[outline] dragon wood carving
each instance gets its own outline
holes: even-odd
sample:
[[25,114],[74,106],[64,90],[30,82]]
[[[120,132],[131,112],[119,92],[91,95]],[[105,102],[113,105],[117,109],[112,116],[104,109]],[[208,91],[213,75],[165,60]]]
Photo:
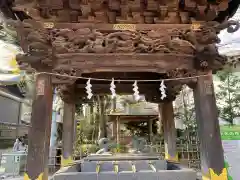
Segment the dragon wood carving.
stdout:
[[[19,27],[21,33],[20,40],[21,40],[23,49],[26,54],[17,56],[17,60],[21,66],[28,64],[30,64],[32,68],[39,69],[39,64],[44,65],[44,70],[52,70],[57,62],[55,55],[62,54],[78,53],[99,54],[119,54],[123,53],[156,54],[162,54],[189,55],[195,57],[196,68],[210,68],[216,61],[221,66],[225,63],[226,58],[219,55],[215,44],[221,42],[217,36],[220,30],[228,28],[232,32],[236,31],[239,27],[238,23],[232,21],[224,24],[219,24],[215,22],[210,22],[204,23],[196,29],[189,28],[181,29],[172,28],[166,29],[135,31],[124,31],[117,30],[108,32],[90,28],[72,29],[62,29],[52,28],[48,29],[35,27],[29,23],[23,22]],[[232,25],[237,25],[234,29]]]
[[[180,37],[181,32],[170,30],[170,32],[158,31],[118,31],[110,33],[103,33],[97,30],[93,29],[93,30],[87,28],[83,29],[79,29],[75,31],[68,29],[56,29],[50,30],[49,39],[51,44],[53,48],[56,52],[61,54],[66,53],[130,53],[134,52],[139,53],[177,53],[194,54],[194,46],[186,40],[185,40]],[[175,38],[172,37],[175,36]]]

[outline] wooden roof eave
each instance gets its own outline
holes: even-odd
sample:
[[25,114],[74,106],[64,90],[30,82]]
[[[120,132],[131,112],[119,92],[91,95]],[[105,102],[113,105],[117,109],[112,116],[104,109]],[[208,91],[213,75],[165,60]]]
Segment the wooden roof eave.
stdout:
[[118,116],[119,118],[119,119],[121,122],[126,121],[126,122],[129,121],[146,121],[153,120],[158,118],[158,115],[128,115],[124,114],[126,115],[122,115],[118,114],[120,115],[108,115],[109,117],[109,121],[112,122],[116,120]]
[[[14,18],[14,12],[23,12],[27,15],[34,19],[43,19],[46,17],[55,20],[69,20],[66,13],[61,12],[64,8],[62,1],[50,1],[47,3],[38,3],[38,7],[41,6],[38,9],[36,5],[37,2],[27,0],[23,1],[23,0],[18,2],[14,1],[8,2],[10,1],[3,1],[0,7],[6,16]],[[204,19],[213,18],[219,22],[223,22],[227,18],[229,18],[234,15],[239,5],[239,0],[232,0],[230,1],[221,1],[215,4],[211,1],[204,1],[204,3],[199,4],[194,1],[185,1],[183,6],[180,2],[177,9],[184,10],[188,12],[194,12],[198,15],[202,15],[203,12],[200,10],[203,10],[210,5],[215,5],[215,8],[212,8],[214,10],[218,9],[220,11],[211,17],[206,13],[212,12],[211,8],[209,8],[208,11],[204,11],[204,16],[201,17]],[[96,5],[92,4],[96,2],[89,2],[87,5],[80,1],[69,1],[69,5],[67,10],[71,12],[74,17],[73,21],[93,21],[93,19],[89,19],[88,15],[90,14],[92,8],[96,7]],[[138,5],[138,1],[132,1],[126,5],[120,6],[114,1],[110,1],[108,4],[110,9],[115,10],[119,10],[122,8],[131,9],[134,2],[136,8],[135,11],[141,10]],[[160,1],[159,4],[152,4],[152,2],[148,4],[152,7],[150,9],[154,11],[159,11],[159,6],[161,7],[163,5]],[[50,10],[61,11],[57,17],[54,13],[51,17]],[[80,18],[77,18],[78,13],[75,12],[83,10],[83,14],[84,16]],[[171,1],[167,2],[167,0],[164,8],[172,6]],[[40,11],[42,5],[46,9],[47,10],[41,13]],[[97,10],[99,11],[99,7],[101,7],[101,3],[97,3]],[[161,13],[163,20],[165,14]],[[127,12],[121,15],[126,16]],[[130,20],[125,18],[125,21]],[[194,8],[193,6],[197,6]],[[96,19],[99,20],[99,18]]]

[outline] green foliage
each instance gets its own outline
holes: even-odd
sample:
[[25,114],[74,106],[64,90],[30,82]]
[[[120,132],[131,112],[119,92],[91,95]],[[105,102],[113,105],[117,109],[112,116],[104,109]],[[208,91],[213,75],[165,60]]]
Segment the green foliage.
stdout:
[[77,103],[75,106],[75,110],[76,114],[80,115],[81,113],[82,115],[83,109],[83,104],[81,103]]
[[95,128],[95,124],[91,124],[89,118],[83,118],[85,119],[81,119],[77,126],[76,133],[76,137],[75,142],[74,151],[76,155],[81,155],[85,154],[86,155],[90,153],[94,153],[97,151],[98,147],[95,143],[95,136],[93,139],[92,135]]
[[[146,136],[149,134],[149,127],[147,122],[135,122],[133,121],[131,122],[132,121],[125,123],[127,129],[131,132],[132,132],[133,135],[136,135],[141,137]],[[157,132],[157,120],[154,120],[152,126],[152,130],[153,134],[156,134]]]
[[57,128],[57,133],[56,134],[57,138],[57,142],[61,141],[62,139],[63,125],[62,123],[58,123]]
[[17,34],[14,28],[13,30],[10,25],[9,27],[9,24],[6,24],[6,22],[1,22],[0,25],[0,40],[2,40],[6,42],[7,43],[13,44],[19,46],[19,42],[17,38],[16,39]]
[[95,138],[92,139],[92,135],[95,127],[95,124],[91,124],[88,118],[84,119],[83,119],[78,123],[77,128],[77,137],[76,142],[77,140],[78,144],[92,144],[90,143],[94,142]]
[[240,77],[236,75],[232,72],[230,70],[226,70],[218,73],[217,74],[218,79],[219,77],[220,83],[218,86],[218,90],[216,94],[216,98],[220,117],[231,123],[232,123],[234,118],[240,116],[240,89]]
[[[77,104],[76,107],[77,118],[79,122],[77,126],[76,134],[75,151],[85,151],[83,147],[83,145],[96,144],[97,140],[102,137],[106,137],[107,135],[107,122],[106,118],[107,118],[106,114],[109,112],[110,108],[111,100],[109,96],[97,96],[92,99],[93,100],[88,102],[88,104]],[[88,149],[91,153],[95,153],[96,147]],[[82,112],[84,111],[85,113]]]
[[174,114],[176,119],[178,120],[178,119],[182,120],[184,125],[185,125],[187,129],[195,129],[196,123],[195,112],[195,108],[193,98],[193,94],[192,90],[185,86],[184,86],[182,90],[177,98],[175,102],[175,111],[174,109],[175,114]]
[[224,163],[224,167],[227,169],[228,173],[228,180],[233,180],[233,179],[229,174],[229,167],[230,167],[228,163],[228,162],[225,161]]
[[197,133],[196,122],[195,107],[193,97],[193,93],[192,89],[191,89],[186,86],[185,85],[177,98],[175,102],[174,110],[175,120],[183,123],[185,129],[177,129],[177,140],[182,141],[180,142],[189,141],[190,136],[191,137],[196,137]]

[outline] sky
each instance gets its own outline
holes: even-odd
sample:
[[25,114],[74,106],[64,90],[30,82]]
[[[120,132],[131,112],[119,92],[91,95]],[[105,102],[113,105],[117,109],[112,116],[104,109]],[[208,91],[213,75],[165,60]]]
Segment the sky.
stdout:
[[[240,30],[234,33],[227,33],[226,29],[219,34],[219,38],[221,39],[221,43],[219,45],[219,52],[222,54],[226,54],[226,55],[234,53],[232,54],[234,54],[238,51],[240,51]],[[240,8],[239,8],[235,15],[234,15],[232,19],[240,21]]]

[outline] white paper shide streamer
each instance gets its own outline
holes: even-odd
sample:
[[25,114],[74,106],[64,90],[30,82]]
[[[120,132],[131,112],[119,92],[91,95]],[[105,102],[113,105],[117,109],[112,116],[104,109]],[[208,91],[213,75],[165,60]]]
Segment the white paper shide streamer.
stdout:
[[138,88],[137,81],[135,81],[133,85],[133,90],[134,94],[133,94],[136,101],[139,101],[140,98]]
[[110,85],[110,89],[112,96],[111,94],[112,99],[116,97],[116,93],[115,89],[116,87],[114,82],[114,78],[113,77]]
[[86,84],[85,90],[86,88],[87,98],[90,99],[91,99],[93,95],[92,92],[92,88],[91,90],[92,86],[90,80],[91,79],[89,79]]
[[166,89],[165,91],[166,87],[163,80],[162,79],[160,86],[159,91],[160,89],[161,94],[161,98],[162,100],[167,97],[166,93]]

